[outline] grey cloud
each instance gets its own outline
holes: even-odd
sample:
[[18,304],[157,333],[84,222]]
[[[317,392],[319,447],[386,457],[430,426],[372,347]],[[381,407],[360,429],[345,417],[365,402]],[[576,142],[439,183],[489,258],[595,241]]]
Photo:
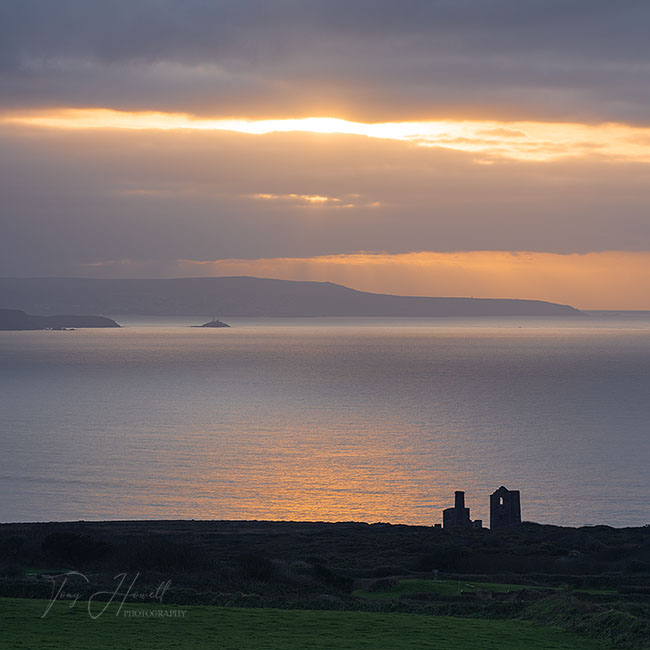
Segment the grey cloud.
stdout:
[[303,114],[325,108],[359,119],[403,119],[455,113],[462,116],[485,114],[516,119],[618,120],[650,123],[650,41],[647,37],[650,4],[640,0],[453,0],[390,2],[383,0],[246,1],[158,0],[91,2],[84,0],[24,0],[0,5],[0,78],[2,102],[7,108],[28,105],[93,105],[133,109],[179,110],[234,115]]
[[[504,162],[488,166],[473,164],[473,155],[360,137],[287,134],[257,136],[223,133],[141,133],[57,132],[24,129],[1,134],[0,193],[3,197],[0,245],[0,275],[81,274],[86,263],[115,259],[158,260],[313,256],[367,250],[402,252],[414,250],[533,250],[564,252],[611,249],[644,250],[650,249],[650,221],[647,217],[650,174],[647,165],[575,162],[539,163]],[[296,202],[254,199],[251,194],[316,194],[356,201],[360,207],[340,210],[335,204],[307,207]]]

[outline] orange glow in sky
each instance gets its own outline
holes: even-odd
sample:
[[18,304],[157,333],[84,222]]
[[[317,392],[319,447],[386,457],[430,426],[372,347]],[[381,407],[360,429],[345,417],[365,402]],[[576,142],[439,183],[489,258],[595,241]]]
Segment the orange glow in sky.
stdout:
[[[582,309],[648,309],[650,290],[650,252],[611,251],[565,254],[523,251],[515,252],[497,251],[433,252],[423,251],[400,254],[362,252],[358,253],[309,257],[248,259],[194,260],[177,260],[173,274],[179,276],[232,276],[244,275],[295,280],[330,281],[364,291],[405,295],[537,299],[572,305]],[[148,268],[130,260],[118,260],[88,265],[94,267],[103,267],[113,275],[131,275]]]
[[551,160],[573,156],[600,156],[645,162],[650,162],[650,129],[614,123],[592,124],[520,121],[516,122],[442,120],[372,123],[355,122],[331,117],[308,117],[296,119],[253,120],[241,119],[207,119],[179,113],[144,112],[125,112],[108,109],[62,109],[24,113],[10,113],[0,116],[0,123],[25,125],[57,129],[99,129],[227,131],[258,135],[273,133],[303,132],[326,134],[344,134],[403,141],[422,146],[432,146],[522,160]]

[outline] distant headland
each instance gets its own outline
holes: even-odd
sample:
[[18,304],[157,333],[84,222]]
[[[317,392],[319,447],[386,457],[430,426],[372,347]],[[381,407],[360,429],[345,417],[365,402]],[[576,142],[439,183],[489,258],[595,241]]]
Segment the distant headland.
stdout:
[[43,316],[31,315],[21,310],[7,309],[0,309],[0,330],[8,331],[15,330],[63,330],[81,328],[112,328],[121,327],[118,323],[109,318],[91,315],[61,315]]
[[208,277],[202,278],[150,279],[28,278],[0,278],[0,304],[35,313],[49,314],[64,313],[105,313],[119,315],[201,316],[218,308],[222,317],[426,317],[585,316],[583,312],[571,306],[538,300],[500,299],[456,297],[421,297],[368,293],[328,282],[307,282],[248,277]]

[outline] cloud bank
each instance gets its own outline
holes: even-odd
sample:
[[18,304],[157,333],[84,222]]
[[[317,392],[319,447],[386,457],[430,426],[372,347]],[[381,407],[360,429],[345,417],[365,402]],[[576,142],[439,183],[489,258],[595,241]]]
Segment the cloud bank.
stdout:
[[110,3],[81,0],[23,0],[0,5],[0,96],[4,107],[61,106],[176,111],[216,116],[279,117],[330,115],[363,121],[406,120],[437,117],[567,121],[609,121],[650,124],[650,41],[647,37],[650,5],[642,0],[438,0],[408,0],[398,3],[381,0],[275,0],[183,0],[114,0]]

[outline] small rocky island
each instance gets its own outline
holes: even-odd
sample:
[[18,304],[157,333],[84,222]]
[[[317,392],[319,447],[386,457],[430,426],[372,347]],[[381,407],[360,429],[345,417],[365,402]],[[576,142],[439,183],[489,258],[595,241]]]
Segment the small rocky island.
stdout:
[[226,323],[215,318],[208,322],[203,324],[204,325],[193,326],[191,327],[212,328],[228,328],[231,326]]
[[67,330],[79,328],[115,328],[121,325],[109,318],[91,315],[59,315],[45,316],[31,315],[21,310],[7,309],[0,309],[0,330],[7,331],[40,330]]

